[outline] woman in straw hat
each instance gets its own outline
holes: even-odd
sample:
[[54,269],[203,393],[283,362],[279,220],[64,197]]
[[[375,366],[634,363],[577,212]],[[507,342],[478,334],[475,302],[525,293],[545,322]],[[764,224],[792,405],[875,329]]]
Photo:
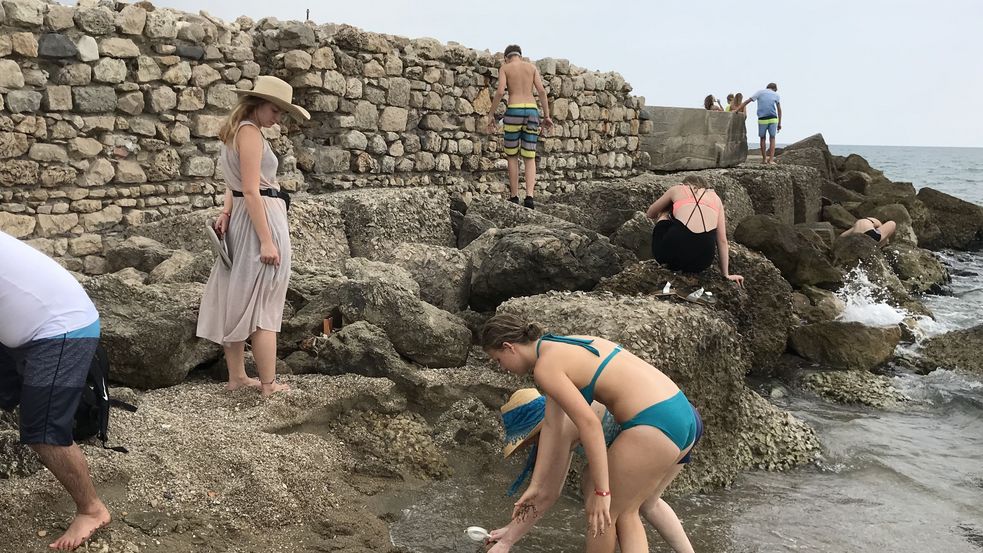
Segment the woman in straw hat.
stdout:
[[[215,233],[225,241],[232,263],[228,266],[217,258],[202,298],[196,335],[223,345],[229,376],[227,387],[230,391],[245,386],[260,388],[264,397],[290,388],[276,382],[276,334],[280,331],[284,304],[289,280],[291,252],[287,215],[288,195],[281,191],[276,179],[278,160],[260,130],[278,124],[284,114],[299,121],[310,120],[307,110],[292,104],[292,87],[277,77],[261,76],[256,79],[252,90],[236,90],[241,97],[218,133],[222,143],[219,160],[226,184],[224,207],[214,224]],[[244,367],[244,349],[246,339],[250,340],[260,379],[247,378]]]
[[[653,496],[659,497],[681,469],[680,463],[695,443],[699,426],[692,405],[674,382],[665,374],[609,340],[588,336],[561,336],[544,333],[541,327],[513,314],[499,313],[483,326],[480,343],[489,356],[508,372],[519,375],[531,374],[552,405],[570,418],[576,427],[588,461],[593,493],[585,494],[588,523],[587,553],[613,553],[617,544],[623,553],[648,552],[647,538],[639,514],[644,501]],[[622,428],[610,447],[606,448],[602,426],[591,406],[595,399],[607,408]],[[542,511],[543,502],[538,489],[530,486],[517,503],[519,512]],[[537,462],[552,456],[555,445],[540,441]],[[608,531],[613,524],[617,531]]]
[[[580,455],[584,455],[577,426],[554,404],[548,408],[546,399],[534,388],[525,388],[516,391],[500,410],[505,433],[504,458],[527,446],[531,446],[524,469],[509,488],[508,495],[512,496],[531,474],[529,490],[516,505],[509,525],[491,532],[489,542],[494,544],[487,553],[507,553],[534,525],[558,499],[562,491],[574,452]],[[641,504],[640,513],[677,553],[692,553],[693,549],[679,519],[669,505],[657,495],[652,495]],[[621,432],[621,427],[603,405],[595,401],[590,407],[601,423],[605,444],[609,447]],[[589,472],[584,472],[581,487],[585,498],[593,488]],[[694,408],[698,426],[694,447],[702,435],[702,421]],[[521,513],[523,502],[535,504],[537,510]],[[680,467],[690,462],[692,456],[688,452],[679,462]],[[538,460],[540,448],[544,451]]]

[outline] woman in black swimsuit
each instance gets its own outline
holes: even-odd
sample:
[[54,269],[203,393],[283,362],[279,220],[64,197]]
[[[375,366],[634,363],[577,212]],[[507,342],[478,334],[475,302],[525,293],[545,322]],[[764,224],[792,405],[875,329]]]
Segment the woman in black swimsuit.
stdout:
[[652,248],[653,258],[672,270],[693,273],[702,272],[712,264],[715,253],[719,252],[720,272],[729,280],[742,284],[743,276],[729,274],[729,247],[727,238],[724,208],[722,201],[701,176],[690,175],[684,178],[683,183],[672,187],[647,209],[646,216],[657,221],[653,230]]
[[896,222],[888,220],[883,223],[877,219],[872,217],[865,217],[857,220],[852,227],[841,233],[841,237],[851,234],[864,234],[877,242],[879,247],[885,247],[896,229]]

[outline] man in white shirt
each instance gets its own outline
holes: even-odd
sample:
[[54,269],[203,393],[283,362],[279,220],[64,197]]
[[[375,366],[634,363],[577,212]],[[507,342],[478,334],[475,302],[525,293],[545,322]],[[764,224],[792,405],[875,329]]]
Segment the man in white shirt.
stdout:
[[77,513],[66,532],[51,545],[52,549],[73,550],[89,539],[94,532],[111,521],[110,513],[97,495],[83,453],[73,440],[74,418],[99,339],[100,329],[98,312],[82,287],[71,274],[52,259],[0,230],[0,408],[11,410],[20,405],[20,440],[38,454],[42,462],[68,491],[76,504]]

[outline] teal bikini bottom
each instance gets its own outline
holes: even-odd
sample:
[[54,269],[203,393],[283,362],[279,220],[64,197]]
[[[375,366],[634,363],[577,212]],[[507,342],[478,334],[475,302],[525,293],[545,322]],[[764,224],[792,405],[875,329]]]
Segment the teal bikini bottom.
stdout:
[[697,417],[694,409],[682,391],[643,410],[627,421],[621,424],[621,432],[636,426],[645,425],[654,427],[660,430],[682,451],[694,443],[698,434],[698,426]]
[[[604,435],[606,446],[610,447],[623,429],[623,426],[618,424],[610,412],[605,411],[602,421],[602,428]],[[698,410],[687,401],[687,405],[691,410],[693,419],[695,422],[695,435],[692,441],[693,448],[679,461],[679,464],[687,464],[691,462],[693,451],[702,436],[704,428],[702,420]],[[587,457],[582,445],[578,445],[574,452],[579,455]],[[659,429],[668,434],[660,425]],[[665,402],[661,402],[658,406]]]

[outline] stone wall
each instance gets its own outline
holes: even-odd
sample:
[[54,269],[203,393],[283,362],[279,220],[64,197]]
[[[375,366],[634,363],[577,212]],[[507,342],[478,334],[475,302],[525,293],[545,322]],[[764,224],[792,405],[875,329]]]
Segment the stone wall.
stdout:
[[649,169],[660,171],[679,171],[734,167],[745,161],[747,153],[746,119],[745,115],[700,109],[653,106],[646,106],[641,112],[641,150],[650,156]]
[[[443,185],[460,194],[502,191],[505,179],[500,137],[481,133],[482,118],[489,110],[500,56],[426,39],[414,40],[365,32],[346,26],[240,18],[229,24],[203,13],[197,15],[111,0],[82,0],[78,7],[32,0],[3,0],[0,13],[0,228],[61,259],[72,269],[96,274],[103,270],[102,235],[185,211],[212,207],[220,200],[224,185],[216,165],[218,125],[237,98],[233,90],[250,88],[257,74],[275,74],[294,84],[296,101],[311,111],[313,121],[293,128],[273,128],[266,133],[280,159],[280,180],[285,189],[317,192],[356,187]],[[547,189],[577,180],[629,175],[645,162],[638,148],[639,110],[644,102],[618,74],[588,72],[559,59],[537,61],[550,95],[556,129],[541,141],[539,167]]]

